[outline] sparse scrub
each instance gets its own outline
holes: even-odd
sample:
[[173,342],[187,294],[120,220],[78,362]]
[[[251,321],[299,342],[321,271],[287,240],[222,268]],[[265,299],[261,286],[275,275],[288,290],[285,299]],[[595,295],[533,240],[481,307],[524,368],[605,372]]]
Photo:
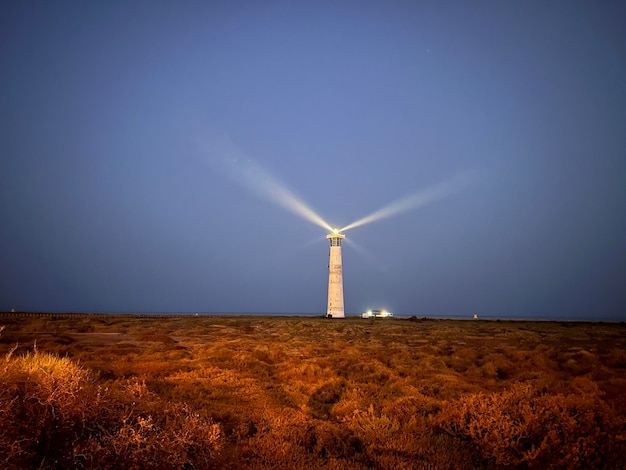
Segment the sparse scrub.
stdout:
[[89,437],[85,443],[74,450],[76,454],[75,462],[90,468],[185,468],[190,466],[194,468],[208,468],[215,462],[220,450],[221,431],[219,425],[191,410],[185,405],[167,405],[164,409],[153,409],[153,414],[142,413],[130,417],[125,417],[119,425],[110,430],[101,429],[101,433]]
[[[4,468],[13,467],[18,468],[41,465],[47,460],[53,465],[65,464],[69,463],[70,448],[67,447],[79,436],[82,417],[93,417],[90,401],[83,391],[89,387],[88,374],[84,369],[66,358],[61,358],[45,353],[41,353],[36,350],[21,357],[8,353],[0,371],[0,382],[2,386],[0,393],[0,443],[0,462]],[[98,401],[97,395],[93,398]]]
[[345,381],[338,381],[325,384],[314,392],[310,397],[308,405],[312,416],[317,419],[329,420],[332,419],[331,409],[333,405],[340,401],[342,395],[345,389]]
[[180,468],[186,464],[203,469],[217,456],[220,446],[220,429],[218,425],[194,412],[184,405],[166,405],[156,396],[150,394],[144,384],[132,384],[110,390],[95,384],[93,376],[84,368],[67,358],[62,358],[36,350],[23,356],[13,356],[12,351],[7,354],[0,370],[0,448],[0,463],[3,468],[68,468],[76,466],[83,468]]
[[272,468],[379,469],[486,468],[619,468],[620,457],[626,455],[626,354],[626,329],[625,325],[539,322],[410,320],[370,321],[353,318],[338,323],[320,318],[220,316],[146,318],[129,315],[8,318],[0,337],[0,354],[6,354],[0,370],[0,468]]
[[607,437],[617,432],[611,418],[610,409],[596,396],[587,394],[549,394],[536,391],[532,385],[520,383],[503,392],[490,394],[482,393],[467,396],[447,404],[434,421],[439,428],[450,435],[463,440],[470,439],[485,462],[493,462],[498,465],[526,465],[536,468],[604,468],[617,466],[623,456]]

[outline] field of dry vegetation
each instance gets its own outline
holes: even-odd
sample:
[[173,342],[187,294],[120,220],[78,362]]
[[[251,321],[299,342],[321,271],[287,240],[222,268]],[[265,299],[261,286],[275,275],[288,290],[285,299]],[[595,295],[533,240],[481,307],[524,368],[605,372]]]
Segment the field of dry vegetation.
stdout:
[[626,329],[623,324],[406,319],[336,320],[306,317],[189,316],[156,318],[125,315],[62,315],[52,316],[0,315],[0,468],[320,468],[445,469],[517,467],[524,468],[620,468],[626,458]]

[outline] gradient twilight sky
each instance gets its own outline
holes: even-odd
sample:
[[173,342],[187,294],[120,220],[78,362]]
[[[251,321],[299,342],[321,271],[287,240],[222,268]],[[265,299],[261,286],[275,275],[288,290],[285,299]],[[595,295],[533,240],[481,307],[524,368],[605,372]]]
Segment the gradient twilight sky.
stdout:
[[346,312],[385,307],[400,315],[482,315],[626,319],[626,3],[618,1],[431,1],[334,1],[113,2],[7,1],[0,6],[0,310],[147,312],[229,312],[326,313],[328,246],[326,230],[282,207],[277,200],[287,189],[333,226],[343,226],[416,192],[452,188],[421,206],[348,231],[343,253]]

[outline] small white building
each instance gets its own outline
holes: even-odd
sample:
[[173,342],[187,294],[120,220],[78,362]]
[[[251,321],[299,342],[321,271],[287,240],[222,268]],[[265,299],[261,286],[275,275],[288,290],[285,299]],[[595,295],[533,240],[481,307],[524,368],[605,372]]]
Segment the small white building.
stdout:
[[393,313],[386,310],[368,310],[368,311],[361,314],[362,318],[380,318],[393,317]]

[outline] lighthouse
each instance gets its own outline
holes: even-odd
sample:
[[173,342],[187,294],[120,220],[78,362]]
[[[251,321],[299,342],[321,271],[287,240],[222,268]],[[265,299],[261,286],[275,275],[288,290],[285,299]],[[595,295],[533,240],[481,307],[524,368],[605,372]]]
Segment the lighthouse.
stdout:
[[326,236],[330,243],[329,262],[328,296],[327,317],[332,318],[345,318],[344,307],[343,285],[342,262],[342,240],[345,239],[345,235],[340,234],[338,229],[334,229],[333,232]]

